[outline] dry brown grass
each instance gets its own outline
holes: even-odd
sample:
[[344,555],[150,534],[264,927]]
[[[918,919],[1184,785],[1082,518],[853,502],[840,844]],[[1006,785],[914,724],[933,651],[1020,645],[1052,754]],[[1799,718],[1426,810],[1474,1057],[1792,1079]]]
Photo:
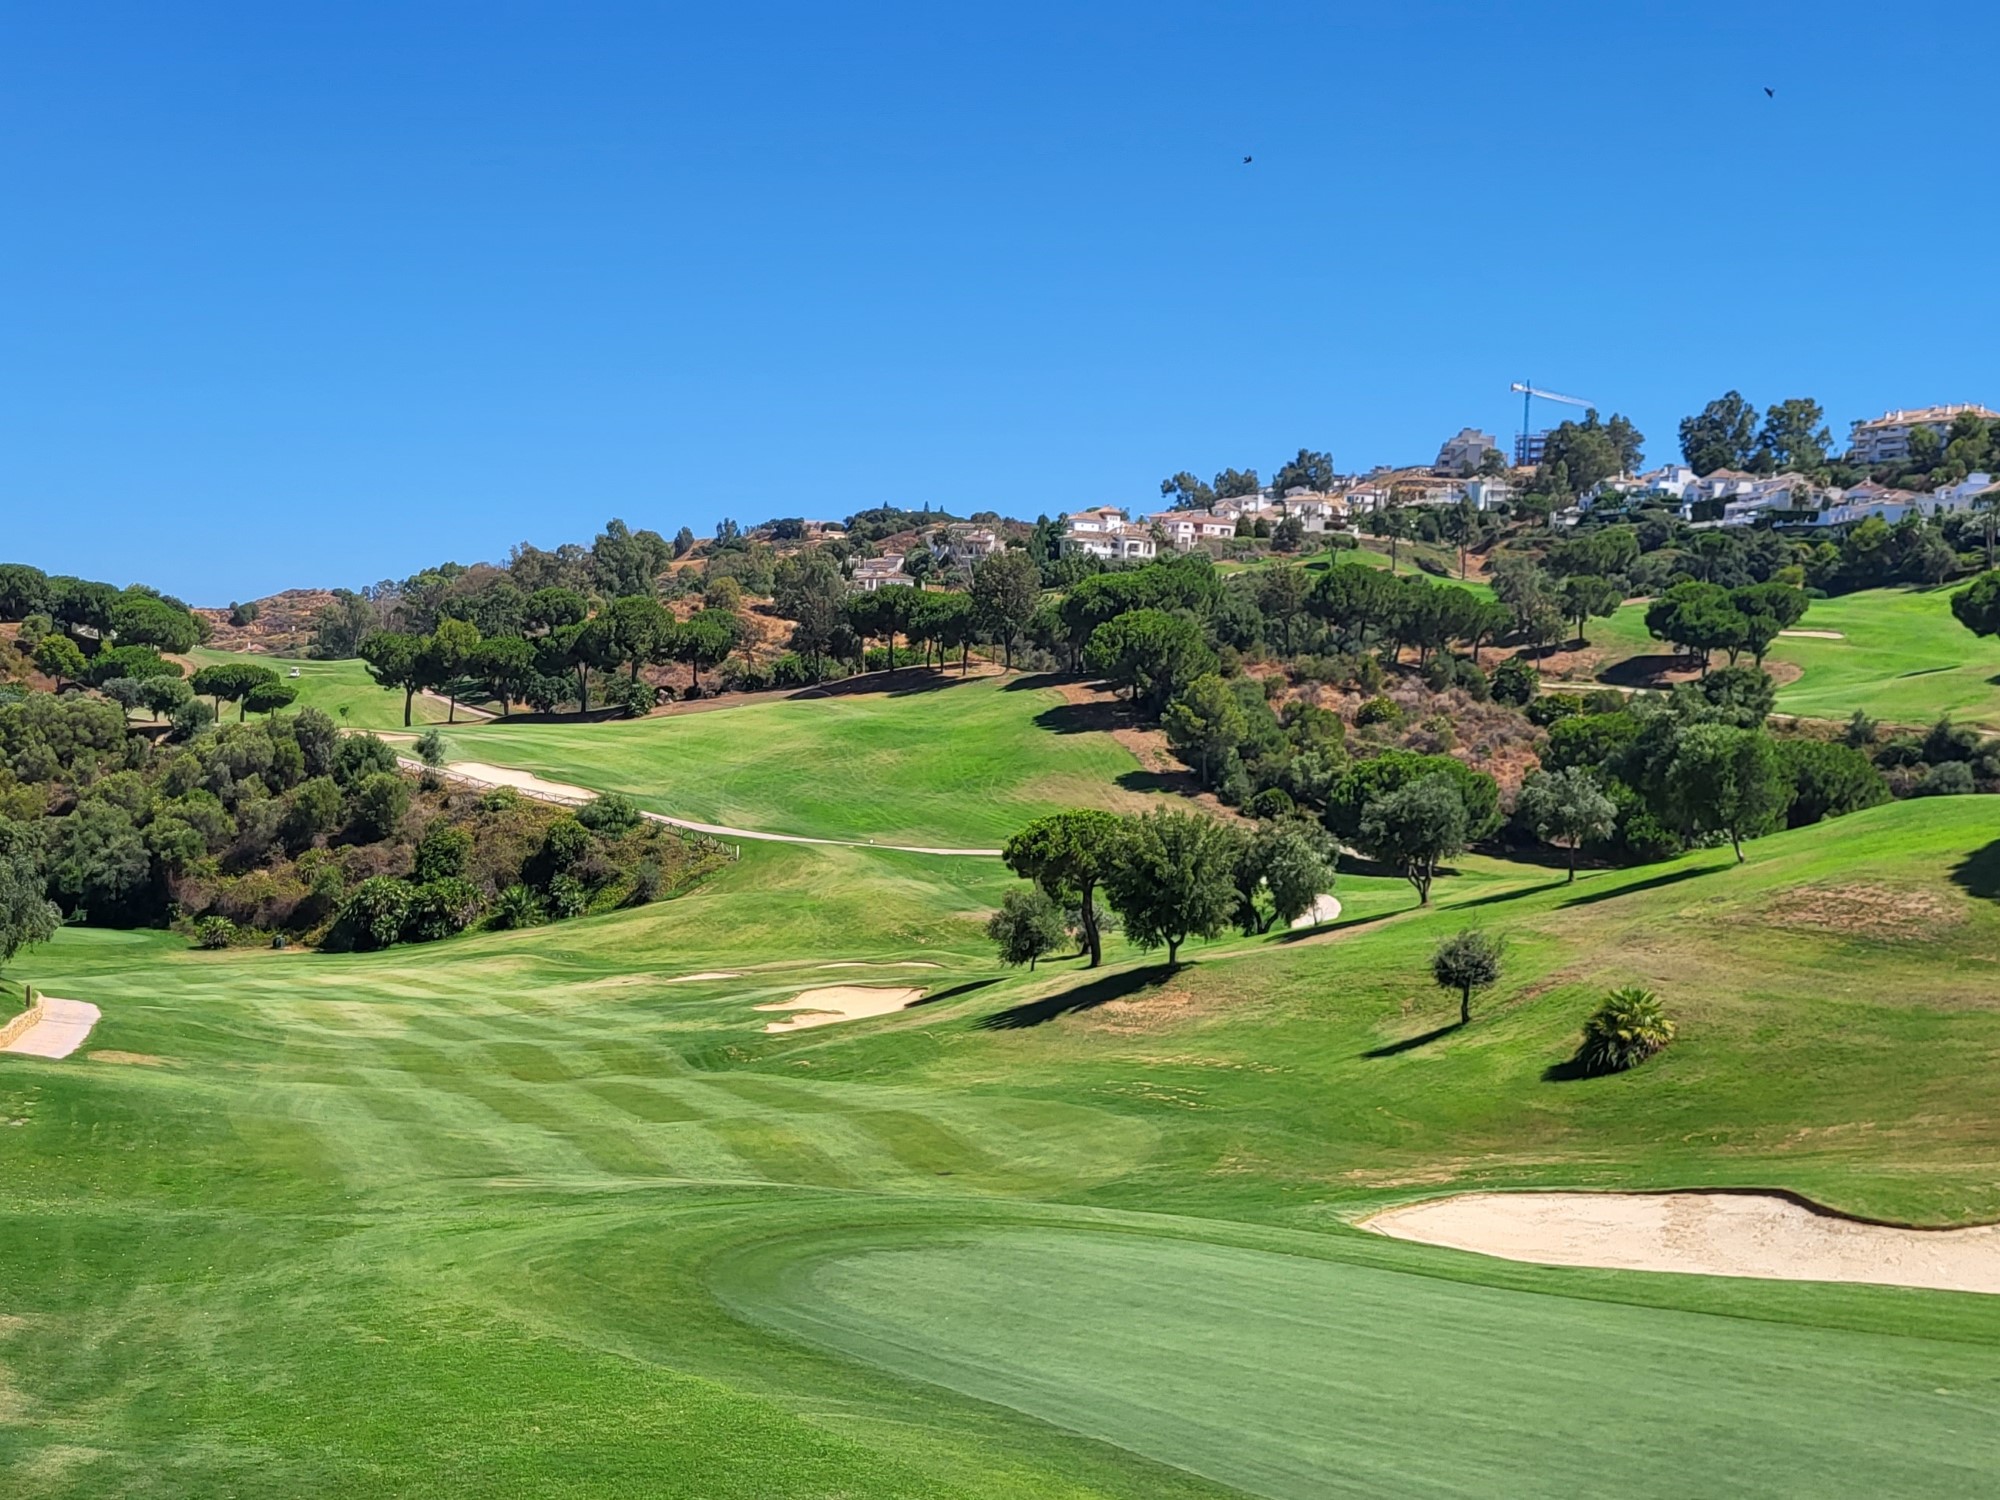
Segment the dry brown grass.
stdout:
[[1938,929],[1965,921],[1964,907],[1938,891],[1894,888],[1870,883],[1806,884],[1781,893],[1765,905],[1763,917],[1767,925],[1883,941],[1924,942]]

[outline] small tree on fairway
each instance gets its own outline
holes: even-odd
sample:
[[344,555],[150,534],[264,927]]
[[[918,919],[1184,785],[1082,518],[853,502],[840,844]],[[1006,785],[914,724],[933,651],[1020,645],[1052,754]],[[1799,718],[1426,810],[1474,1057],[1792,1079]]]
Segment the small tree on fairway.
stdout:
[[1666,774],[1669,805],[1678,823],[1691,834],[1727,832],[1739,864],[1743,861],[1742,840],[1770,830],[1783,815],[1792,797],[1792,782],[1770,736],[1760,729],[1746,729],[1707,723],[1683,731]]
[[1607,837],[1615,826],[1618,809],[1586,768],[1571,765],[1553,772],[1537,770],[1524,779],[1517,807],[1524,820],[1535,830],[1537,837],[1566,851],[1569,882],[1575,879],[1577,849],[1585,841]]
[[1419,894],[1420,904],[1426,905],[1439,864],[1465,850],[1469,837],[1469,821],[1464,798],[1448,776],[1435,772],[1375,799],[1363,811],[1360,832],[1361,847],[1372,857],[1399,867]]
[[[1276,921],[1289,925],[1312,908],[1319,895],[1332,891],[1337,875],[1339,845],[1317,823],[1302,817],[1279,817],[1261,826],[1246,845],[1238,867],[1239,917],[1245,932],[1266,932]],[[1267,897],[1271,909],[1268,916],[1259,911],[1258,894]]]
[[1001,962],[1010,965],[1027,964],[1032,972],[1039,958],[1067,946],[1069,935],[1062,909],[1038,886],[1010,890],[986,926],[986,935],[995,942]]
[[1102,961],[1102,943],[1095,912],[1095,891],[1103,880],[1121,829],[1121,820],[1113,813],[1091,810],[1072,810],[1049,815],[1029,823],[1007,841],[1002,859],[1015,874],[1033,880],[1057,906],[1079,909],[1083,941],[1090,956],[1089,967],[1097,967]]
[[[360,654],[371,677],[382,687],[400,689],[404,692],[404,727],[411,726],[414,693],[427,685],[427,664],[424,659],[424,638],[409,634],[394,632],[379,632],[362,642]],[[211,690],[202,683],[206,669],[196,674],[193,684],[197,692],[206,693]]]
[[1107,893],[1128,937],[1144,949],[1167,946],[1170,965],[1177,965],[1179,948],[1188,936],[1213,937],[1226,929],[1239,904],[1235,876],[1241,843],[1233,832],[1207,815],[1163,809],[1126,821],[1114,849],[1106,881]]
[[1475,990],[1489,988],[1499,981],[1504,944],[1500,938],[1477,929],[1464,929],[1440,942],[1432,955],[1431,968],[1434,981],[1440,988],[1458,991],[1461,1000],[1460,1025],[1469,1024],[1471,995]]
[[1676,1024],[1667,1016],[1654,993],[1634,986],[1611,992],[1585,1023],[1577,1061],[1590,1073],[1603,1074],[1631,1069],[1667,1046],[1676,1034]]

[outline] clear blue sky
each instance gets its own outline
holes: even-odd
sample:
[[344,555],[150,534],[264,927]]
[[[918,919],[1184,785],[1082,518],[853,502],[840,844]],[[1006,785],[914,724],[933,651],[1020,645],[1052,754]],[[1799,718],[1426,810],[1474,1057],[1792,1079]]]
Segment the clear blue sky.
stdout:
[[662,531],[895,502],[1021,513],[1152,499],[1165,472],[1274,465],[1303,444],[1330,449],[1342,468],[1427,459],[1462,424],[1513,431],[1508,381],[1525,376],[1630,414],[1666,458],[1678,417],[1731,385],[1761,404],[1799,393],[1823,400],[1836,427],[1891,405],[2000,398],[1991,84],[2000,26],[1991,6],[1819,4],[660,4],[106,4],[69,0],[1,18],[0,555],[219,603],[297,584],[348,584],[590,535],[611,515]]

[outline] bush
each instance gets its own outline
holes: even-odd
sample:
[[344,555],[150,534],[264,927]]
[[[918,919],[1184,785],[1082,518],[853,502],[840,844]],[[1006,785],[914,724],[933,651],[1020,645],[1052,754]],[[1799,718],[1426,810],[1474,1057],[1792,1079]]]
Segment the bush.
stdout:
[[664,887],[665,880],[664,873],[656,860],[648,859],[640,862],[634,873],[631,889],[627,901],[627,905],[644,905],[656,900]]
[[580,809],[576,815],[576,821],[592,832],[614,837],[638,827],[642,821],[642,814],[636,803],[622,793],[610,792],[599,796]]
[[196,947],[207,950],[218,950],[229,947],[236,933],[235,924],[225,916],[206,916],[197,921],[193,927]]
[[503,890],[495,900],[492,910],[493,924],[502,929],[522,929],[537,926],[547,919],[541,898],[533,889],[524,884],[516,883]]
[[1477,702],[1489,701],[1491,694],[1490,681],[1485,671],[1470,659],[1458,659],[1453,670],[1453,684]]
[[590,850],[591,842],[589,830],[575,816],[564,816],[552,823],[544,835],[541,856],[553,875],[568,871],[581,861]]
[[1779,757],[1793,780],[1794,794],[1787,812],[1788,826],[1796,828],[1885,802],[1891,796],[1886,780],[1861,750],[1843,744],[1807,739],[1778,740]]
[[1526,707],[1525,713],[1530,722],[1538,727],[1546,728],[1563,719],[1581,715],[1584,711],[1584,703],[1580,696],[1567,693],[1553,693],[1539,696]]
[[355,787],[350,806],[350,826],[360,842],[373,842],[389,838],[396,830],[409,807],[411,791],[401,776],[389,771],[377,771],[366,775]]
[[1584,1024],[1583,1041],[1575,1059],[1588,1072],[1601,1075],[1633,1068],[1658,1052],[1674,1039],[1676,1028],[1653,992],[1635,987],[1612,991]]
[[602,695],[604,704],[621,708],[628,717],[637,718],[650,713],[657,704],[657,696],[653,686],[642,680],[620,677],[607,686]]
[[380,949],[391,945],[401,936],[409,913],[412,888],[402,881],[389,876],[377,876],[364,881],[346,898],[337,921],[352,946],[363,949]]
[[450,876],[428,881],[415,887],[410,893],[403,934],[407,940],[416,942],[433,941],[462,932],[479,915],[483,902],[477,887],[461,877]]
[[435,819],[426,827],[415,851],[414,877],[420,884],[464,877],[474,845],[471,835],[440,817]]
[[554,919],[563,920],[582,915],[588,908],[588,892],[582,883],[569,874],[557,874],[548,884],[546,908]]
[[1385,696],[1378,695],[1365,701],[1356,713],[1356,723],[1360,726],[1383,724],[1393,727],[1401,725],[1404,718],[1404,710],[1391,699]]
[[1249,799],[1243,808],[1249,816],[1262,820],[1276,819],[1292,815],[1296,810],[1296,802],[1290,793],[1279,787],[1269,787]]
[[419,737],[415,746],[418,757],[426,767],[441,768],[445,763],[445,748],[442,734],[433,727]]
[[1535,666],[1517,657],[1502,662],[1491,675],[1491,693],[1494,701],[1524,708],[1539,696],[1540,672]]
[[1447,653],[1439,652],[1427,661],[1421,671],[1421,680],[1432,693],[1442,693],[1452,686],[1455,680],[1454,660]]
[[516,788],[503,786],[488,791],[480,799],[478,803],[479,810],[487,813],[507,813],[518,807],[523,800]]
[[189,699],[172,710],[170,720],[170,738],[176,742],[186,742],[214,723],[216,717],[213,709],[207,701],[200,699]]
[[1965,795],[1976,791],[1975,779],[1971,767],[1960,760],[1928,766],[1911,790],[1911,796]]

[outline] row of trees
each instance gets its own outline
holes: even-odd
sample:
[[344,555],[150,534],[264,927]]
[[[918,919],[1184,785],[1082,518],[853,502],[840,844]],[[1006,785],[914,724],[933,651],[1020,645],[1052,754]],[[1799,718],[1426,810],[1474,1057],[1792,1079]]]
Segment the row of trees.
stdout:
[[[1253,496],[1263,489],[1257,470],[1225,468],[1206,483],[1189,471],[1181,471],[1160,482],[1160,494],[1171,501],[1174,509],[1204,510],[1217,500]],[[1334,487],[1337,476],[1330,453],[1302,448],[1276,471],[1271,487],[1279,496],[1294,488],[1324,493]]]

